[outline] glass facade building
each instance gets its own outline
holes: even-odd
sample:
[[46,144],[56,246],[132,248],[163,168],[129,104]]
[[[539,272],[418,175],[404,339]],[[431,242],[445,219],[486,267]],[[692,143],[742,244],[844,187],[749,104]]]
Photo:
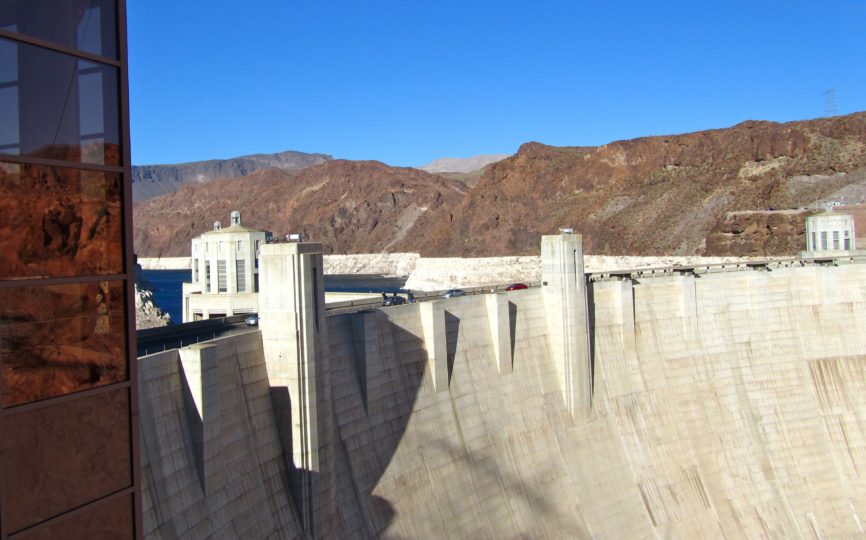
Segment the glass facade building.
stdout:
[[0,479],[0,538],[141,538],[137,396],[135,371],[134,266],[132,251],[125,0],[0,0],[0,260]]

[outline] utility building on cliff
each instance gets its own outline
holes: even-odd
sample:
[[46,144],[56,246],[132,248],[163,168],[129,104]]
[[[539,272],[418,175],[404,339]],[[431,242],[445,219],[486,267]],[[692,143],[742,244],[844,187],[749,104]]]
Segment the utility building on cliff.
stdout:
[[258,256],[260,246],[271,241],[272,236],[269,231],[242,226],[240,211],[232,211],[230,225],[224,228],[219,221],[214,224],[214,228],[191,241],[192,283],[183,283],[183,322],[258,312],[259,281]]
[[806,251],[803,256],[812,256],[830,254],[837,255],[841,252],[848,252],[856,250],[854,220],[851,215],[827,211],[806,218]]

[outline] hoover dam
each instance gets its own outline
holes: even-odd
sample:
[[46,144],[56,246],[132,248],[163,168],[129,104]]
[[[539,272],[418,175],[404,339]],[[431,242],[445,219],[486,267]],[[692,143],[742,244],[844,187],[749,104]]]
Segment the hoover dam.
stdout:
[[324,306],[321,245],[273,244],[261,247],[260,330],[141,357],[137,360],[144,529],[147,538],[847,538],[866,535],[866,259],[845,257],[585,274],[580,236],[563,234],[542,238],[540,287],[329,315]]

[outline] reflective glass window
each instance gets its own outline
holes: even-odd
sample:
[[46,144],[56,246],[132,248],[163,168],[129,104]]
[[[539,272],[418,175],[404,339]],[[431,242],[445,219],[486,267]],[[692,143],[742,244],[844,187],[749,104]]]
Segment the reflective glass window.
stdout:
[[16,535],[14,540],[55,540],[61,538],[65,540],[133,540],[135,527],[134,522],[134,504],[132,496],[126,496],[99,503],[76,513],[74,517],[38,525]]
[[3,380],[3,406],[7,407],[123,381],[127,378],[125,313],[124,308],[124,285],[122,281],[33,287],[0,288],[0,362]]
[[0,266],[0,279],[7,279],[116,274],[123,272],[121,197],[121,180],[119,174],[68,168],[0,162],[0,243],[3,247],[3,262]]
[[114,0],[0,0],[0,28],[16,32],[86,52],[117,59],[116,8]]
[[120,135],[117,68],[82,60],[46,49],[0,38],[0,116],[3,120],[0,130],[0,154],[19,155],[107,165],[121,165],[119,145]]
[[[5,498],[4,532],[13,532],[91,502],[131,485],[133,479],[129,419],[129,392],[126,387],[115,390],[13,414],[7,414],[4,419],[4,436],[0,442],[5,462],[4,486],[9,491]],[[74,538],[83,536],[70,530],[52,538]],[[66,522],[68,526],[85,525],[74,518]]]

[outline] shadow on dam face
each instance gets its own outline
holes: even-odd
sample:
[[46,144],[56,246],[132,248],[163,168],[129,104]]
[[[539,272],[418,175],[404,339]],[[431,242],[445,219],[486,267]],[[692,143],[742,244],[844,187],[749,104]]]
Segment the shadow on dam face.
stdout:
[[[291,398],[288,387],[282,386],[270,386],[269,390],[271,401],[273,405],[275,421],[278,435],[280,439],[287,448],[292,448],[293,442],[292,427]],[[295,466],[289,453],[284,451],[283,459],[286,472],[285,480],[289,491],[296,502],[301,498],[300,486],[303,484],[301,476],[312,475],[313,471],[305,471]]]
[[508,308],[510,344],[510,350],[511,366],[513,371],[513,362],[515,350],[516,340],[517,314],[517,307],[514,302],[508,301]]
[[[413,327],[418,318],[408,306],[402,310],[409,316],[401,317],[376,311],[365,314],[367,335],[358,330],[359,326],[350,314],[328,317],[335,440],[335,476],[338,504],[339,537],[380,536],[392,526],[398,510],[388,500],[376,494],[377,488],[397,501],[418,497],[410,477],[423,484],[418,492],[441,491],[448,505],[463,501],[467,508],[453,508],[455,514],[444,520],[461,520],[460,514],[479,502],[469,502],[478,495],[465,490],[470,486],[497,486],[496,494],[520,510],[509,510],[508,523],[520,521],[519,512],[531,511],[535,519],[546,522],[551,529],[570,537],[589,537],[590,533],[579,515],[564,512],[550,501],[547,484],[522,477],[524,464],[515,461],[516,469],[490,466],[503,459],[495,445],[479,449],[463,426],[467,421],[460,409],[476,384],[469,372],[484,367],[494,369],[491,359],[466,355],[464,339],[475,330],[470,321],[461,321],[462,310],[445,311],[446,346],[450,389],[438,392],[423,384],[428,369],[428,357],[420,328]],[[531,477],[558,477],[564,468],[563,456],[557,453],[543,459],[546,464],[536,465]],[[513,337],[520,333],[517,305],[509,303],[508,329]],[[549,405],[564,419],[567,415],[557,392],[551,395]],[[427,501],[428,511],[449,513],[433,499]]]
[[[357,315],[346,314],[328,317],[329,351],[333,402],[335,477],[339,511],[337,537],[350,537],[357,534],[377,538],[391,523],[395,515],[394,507],[386,500],[372,493],[392,461],[410,419],[427,367],[427,356],[423,339],[393,322],[381,311],[364,313],[364,325],[357,325]],[[341,335],[346,339],[332,339]]]
[[[866,327],[866,263],[829,268],[780,268],[771,273],[736,270],[691,280],[667,276],[591,283],[587,300],[593,363],[593,409],[591,418],[573,419],[564,404],[543,305],[533,291],[515,291],[497,304],[470,297],[451,299],[441,313],[439,361],[448,364],[447,386],[434,384],[422,318],[417,304],[327,318],[328,410],[319,418],[329,424],[326,473],[302,471],[311,482],[329,484],[333,536],[340,538],[684,537],[799,537],[811,530],[825,538],[858,537],[866,510],[866,478],[862,473],[866,401],[866,337],[855,329]],[[197,394],[180,392],[178,377],[195,377],[195,370],[179,369],[176,351],[146,357],[140,365],[145,527],[166,537],[217,537],[227,523],[245,523],[260,536],[301,537],[304,532],[288,502],[297,497],[283,465],[270,403],[291,398],[270,387],[259,332],[221,339],[215,363],[202,365],[220,370],[217,386],[201,385],[205,415],[195,413]],[[194,457],[204,456],[206,482],[198,481]],[[216,497],[198,496],[203,486],[215,488]],[[212,440],[204,436],[210,424],[221,428]],[[485,332],[511,337],[510,347]],[[192,445],[191,439],[202,439],[207,453]]]
[[595,332],[590,330],[596,328],[595,319],[595,308],[594,287],[587,287],[586,292],[587,314],[587,330],[589,353],[589,367],[590,389],[590,395],[594,394],[594,386],[596,350],[596,341]]
[[445,320],[446,343],[447,359],[448,381],[450,385],[453,370],[454,362],[457,349],[457,344],[460,327],[460,319],[446,309],[444,312]]
[[[592,538],[591,533],[584,523],[578,518],[578,514],[569,515],[559,511],[549,502],[549,494],[545,492],[546,486],[542,484],[534,484],[526,481],[515,475],[492,471],[485,467],[486,463],[497,458],[493,454],[468,452],[465,445],[459,446],[442,437],[430,441],[431,447],[443,454],[449,456],[456,462],[464,462],[472,469],[478,483],[500,483],[510,497],[526,507],[531,509],[536,516],[547,523],[562,538]],[[539,471],[541,475],[559,474],[552,465],[545,470]],[[551,455],[551,462],[555,462],[558,458]],[[444,490],[450,486],[442,486]]]

